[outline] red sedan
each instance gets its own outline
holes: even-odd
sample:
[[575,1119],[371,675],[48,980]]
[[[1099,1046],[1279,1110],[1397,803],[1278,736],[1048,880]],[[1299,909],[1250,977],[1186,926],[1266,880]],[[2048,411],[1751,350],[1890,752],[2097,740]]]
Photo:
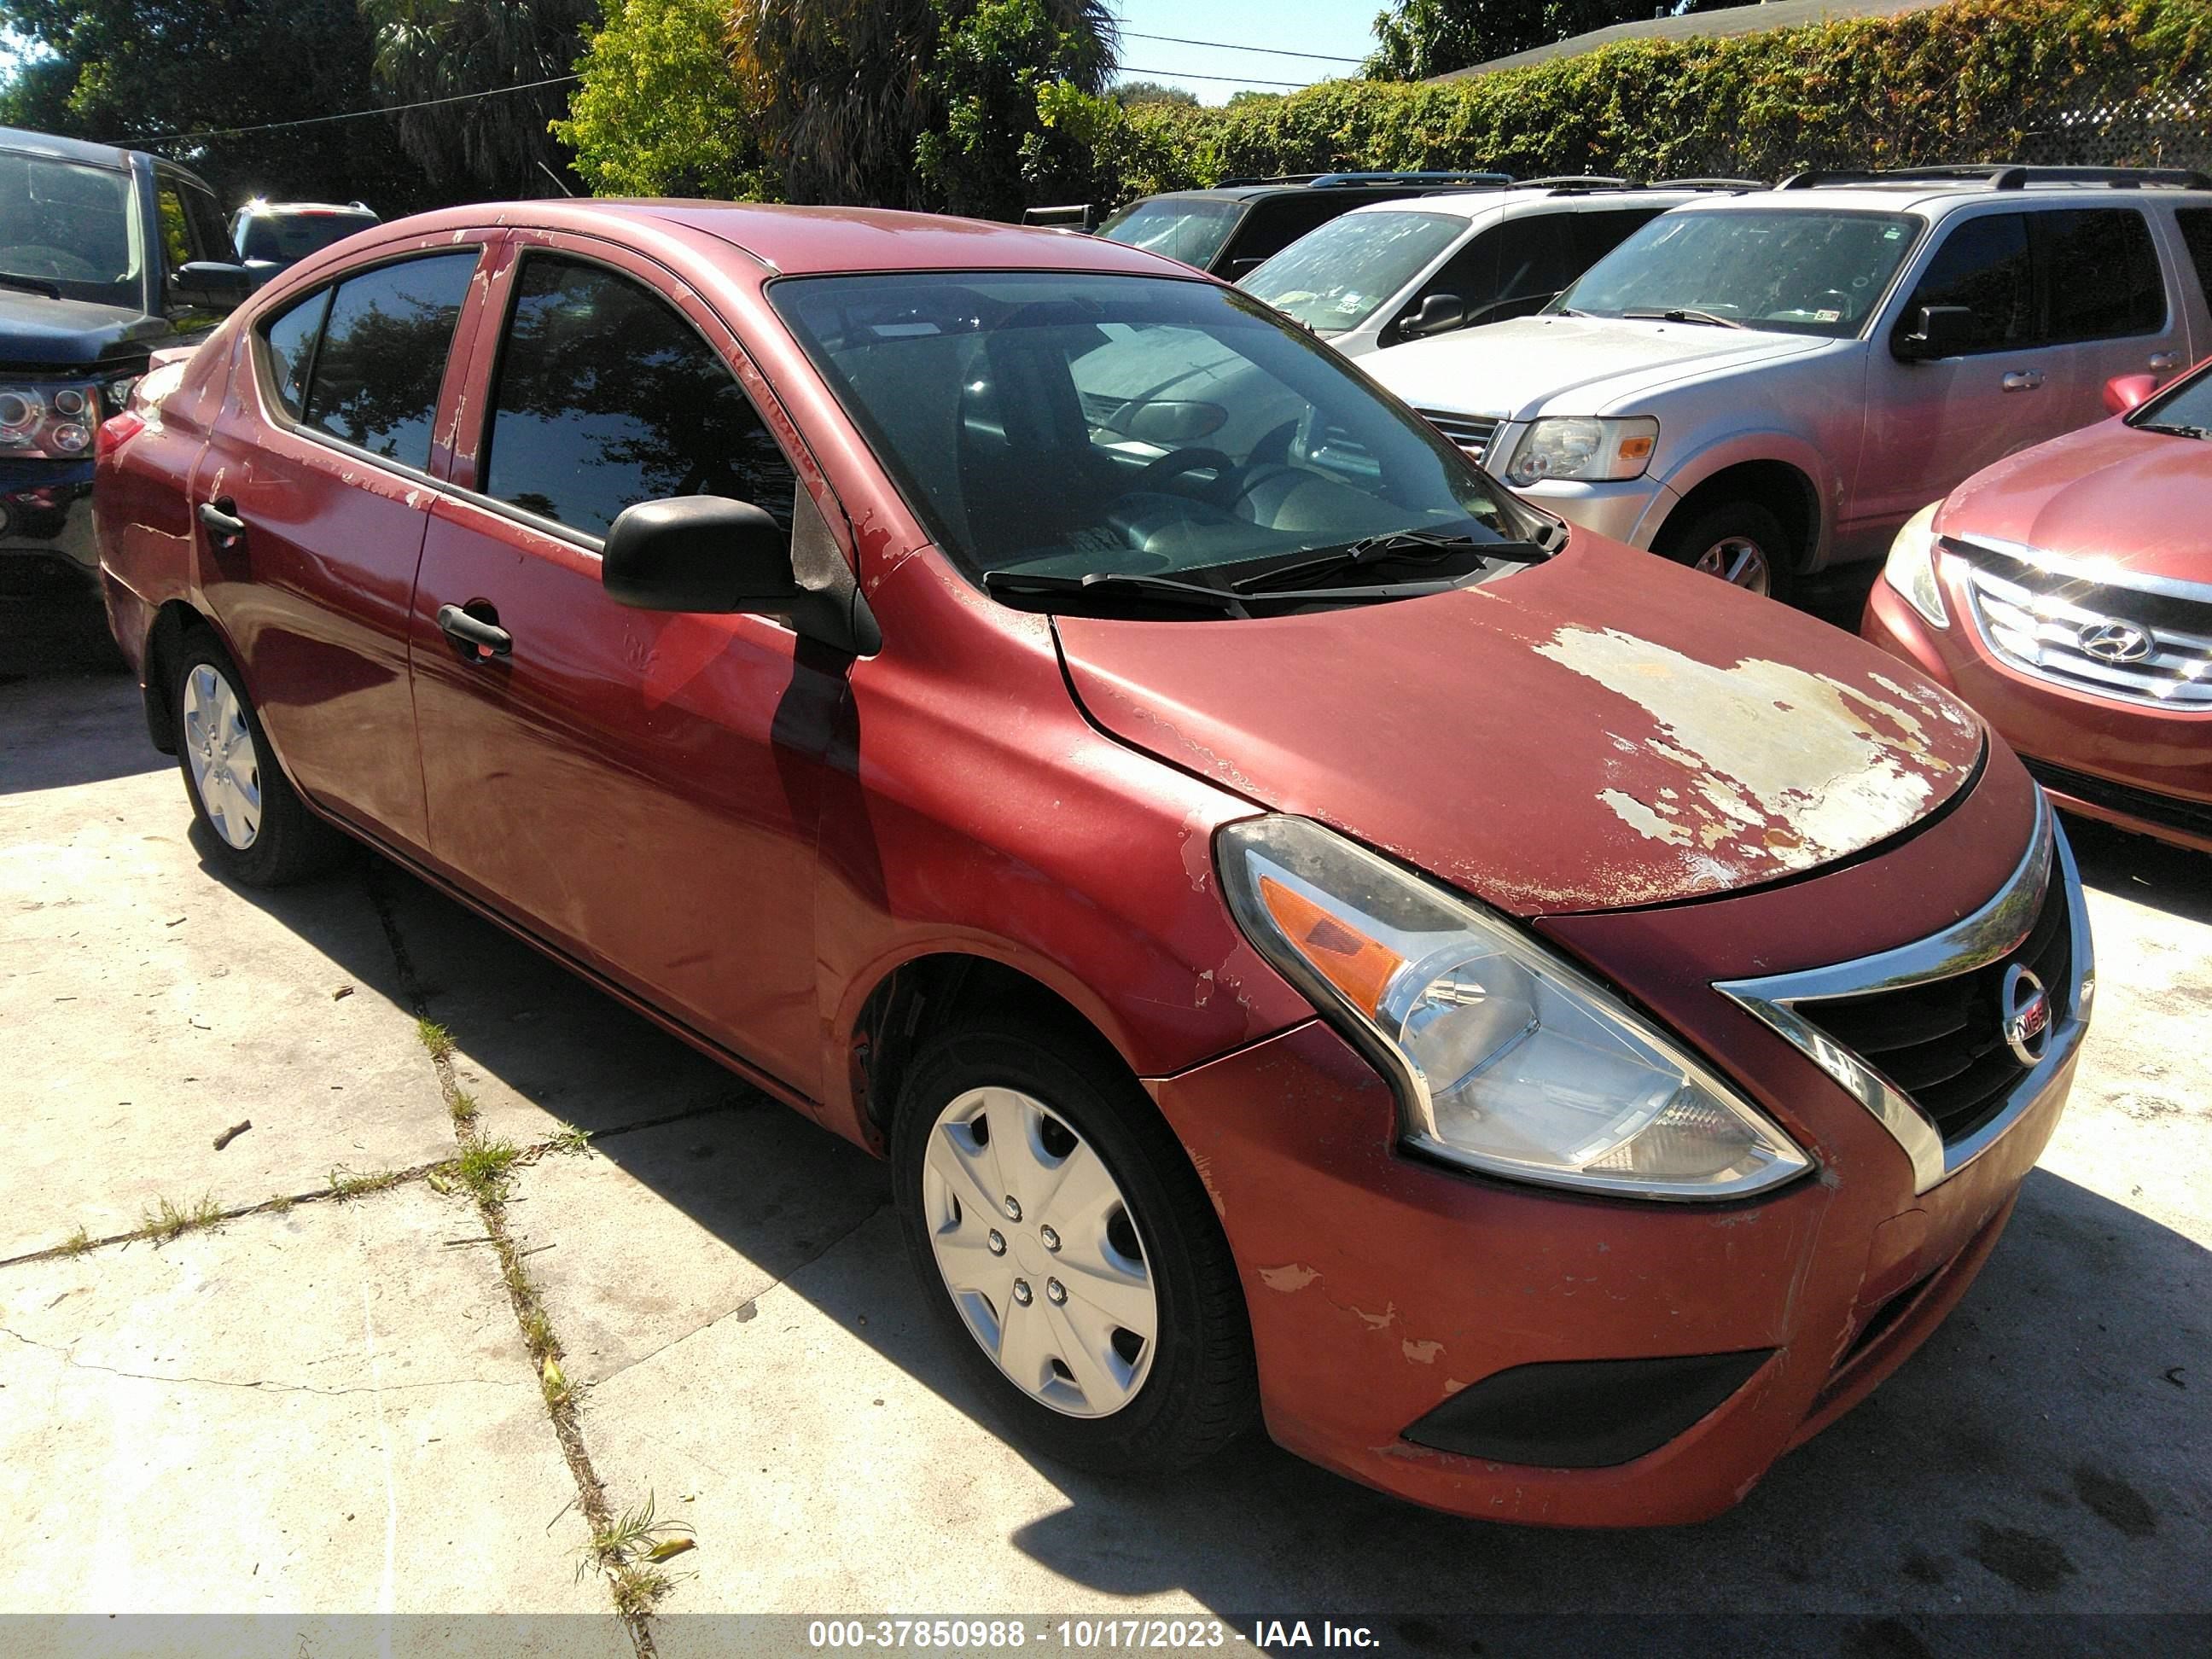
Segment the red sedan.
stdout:
[[2160,392],[2148,375],[2113,380],[2106,392],[2116,418],[2021,452],[1979,472],[1905,526],[1870,597],[1861,632],[1966,698],[2011,744],[2062,806],[2186,847],[2212,852],[2212,362]]
[[1859,641],[1537,514],[1343,361],[1237,291],[1146,252],[1075,235],[866,211],[581,202],[456,210],[384,227],[290,270],[103,433],[98,501],[110,619],[142,677],[154,741],[177,754],[208,858],[240,881],[280,882],[321,867],[340,831],[377,848],[838,1133],[890,1158],[908,1245],[950,1341],[1013,1427],[1055,1457],[1126,1474],[1186,1466],[1260,1418],[1283,1444],[1372,1485],[1461,1513],[1565,1525],[1675,1522],[1716,1514],[1901,1362],[1967,1289],[2061,1112],[2089,1010],[2091,944],[2066,843],[2019,763],[1957,702]]

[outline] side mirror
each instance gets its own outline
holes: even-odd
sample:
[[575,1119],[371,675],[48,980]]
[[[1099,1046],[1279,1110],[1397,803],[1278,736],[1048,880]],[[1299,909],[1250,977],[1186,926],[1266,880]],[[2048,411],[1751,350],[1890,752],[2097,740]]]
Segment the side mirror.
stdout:
[[2103,404],[2112,415],[2125,415],[2142,404],[2156,391],[2159,382],[2154,374],[2141,374],[2115,377],[2107,380],[2103,389]]
[[602,548],[602,580],[609,599],[636,609],[703,613],[750,613],[787,621],[796,632],[852,654],[869,654],[880,647],[880,635],[848,565],[810,495],[798,491],[793,530],[788,538],[769,514],[752,503],[708,495],[642,502],[624,509],[610,528]]
[[1917,331],[1899,337],[1893,342],[1893,355],[1902,362],[1925,362],[1960,355],[1971,349],[1977,333],[1977,315],[1971,307],[1958,306],[1931,306],[1919,308]]
[[248,270],[240,264],[212,261],[193,261],[179,266],[171,278],[170,286],[176,298],[189,305],[227,313],[246,301],[255,286]]
[[1424,298],[1416,312],[1401,319],[1398,331],[1407,337],[1416,338],[1456,330],[1467,323],[1467,307],[1462,296],[1447,293],[1431,293]]

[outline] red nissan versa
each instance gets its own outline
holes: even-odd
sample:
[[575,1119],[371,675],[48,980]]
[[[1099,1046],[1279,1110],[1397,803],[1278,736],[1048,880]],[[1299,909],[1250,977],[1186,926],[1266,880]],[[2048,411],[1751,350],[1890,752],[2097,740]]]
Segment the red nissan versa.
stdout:
[[951,1341],[1009,1419],[1051,1455],[1112,1472],[1186,1465],[1261,1415],[1285,1446],[1376,1486],[1462,1514],[1564,1524],[1676,1523],[1717,1514],[1899,1363],[1960,1297],[2060,1114],[2088,1012],[2091,947],[2068,850],[2027,774],[1958,702],[1858,640],[1537,514],[1341,359],[1244,295],[1148,252],[1073,234],[860,210],[580,202],[459,209],[382,227],[287,271],[104,435],[98,497],[109,610],[221,874],[270,883],[316,868],[340,828],[403,863],[842,1136],[889,1156],[911,1253]]
[[2184,846],[2212,853],[2212,362],[2159,392],[2151,376],[2127,376],[2107,386],[2106,401],[2121,416],[2021,452],[1979,472],[1906,524],[1869,599],[1861,632],[1966,698],[2020,750],[2030,770],[2063,806]]

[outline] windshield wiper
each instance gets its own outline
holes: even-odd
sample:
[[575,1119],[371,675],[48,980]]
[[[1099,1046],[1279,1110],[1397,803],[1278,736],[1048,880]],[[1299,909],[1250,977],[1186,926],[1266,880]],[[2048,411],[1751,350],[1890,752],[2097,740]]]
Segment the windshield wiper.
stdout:
[[1280,585],[1292,580],[1340,574],[1393,558],[1431,562],[1459,552],[1475,551],[1486,563],[1494,559],[1504,562],[1537,563],[1550,556],[1547,549],[1533,542],[1517,541],[1482,542],[1466,535],[1451,535],[1413,529],[1364,538],[1310,559],[1283,566],[1231,584],[1237,593],[1274,593]]
[[2212,428],[2204,426],[2175,423],[2143,422],[2136,425],[2136,429],[2203,440],[2212,440]]
[[1240,595],[1229,590],[1139,573],[1095,572],[1076,576],[994,568],[985,572],[982,579],[987,592],[1019,596],[1093,592],[1108,595],[1127,592],[1188,605],[1202,605],[1211,609],[1243,614]]
[[1741,321],[1704,310],[1678,307],[1662,309],[1632,309],[1620,313],[1626,319],[1649,320],[1662,320],[1741,329],[1746,326]]
[[50,279],[0,271],[0,287],[6,287],[30,292],[57,300],[63,296],[58,283]]

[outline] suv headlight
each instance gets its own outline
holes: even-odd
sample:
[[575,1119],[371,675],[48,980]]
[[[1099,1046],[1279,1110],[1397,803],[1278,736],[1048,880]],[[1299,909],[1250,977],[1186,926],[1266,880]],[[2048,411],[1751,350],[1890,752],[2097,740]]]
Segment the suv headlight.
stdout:
[[0,457],[75,459],[90,455],[95,430],[102,417],[100,387],[90,383],[46,384],[0,384]]
[[1924,507],[1906,522],[1895,537],[1884,566],[1884,580],[1925,619],[1939,629],[1948,627],[1948,611],[1936,574],[1935,561],[1936,538],[1932,529],[1933,520],[1942,503],[1939,500]]
[[1478,908],[1307,819],[1278,815],[1233,823],[1218,833],[1217,853],[1224,895],[1240,926],[1258,949],[1395,1077],[1410,1143],[1436,1156],[1486,1173],[1568,1188],[1657,1199],[1731,1199],[1774,1188],[1806,1172],[1811,1162],[1776,1125],[1602,987]]
[[1522,487],[1547,479],[1614,481],[1637,478],[1646,471],[1655,449],[1659,426],[1653,417],[1543,417],[1534,422],[1517,446],[1507,472],[1508,482]]

